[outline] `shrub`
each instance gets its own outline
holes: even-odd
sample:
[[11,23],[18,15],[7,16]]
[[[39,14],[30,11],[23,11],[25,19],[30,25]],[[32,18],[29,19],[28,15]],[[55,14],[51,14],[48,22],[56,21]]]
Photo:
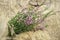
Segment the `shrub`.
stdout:
[[9,21],[9,25],[12,27],[14,27],[14,32],[17,34],[24,32],[30,31],[34,29],[34,27],[37,23],[36,24],[35,20],[38,16],[35,14],[31,14],[33,15],[29,14],[19,13],[16,13],[18,14]]
[[51,11],[48,13],[44,16],[43,16],[42,20],[39,14],[37,13],[32,13],[34,12],[30,13],[30,12],[26,14],[24,13],[18,12],[16,16],[14,17],[8,22],[10,24],[7,26],[12,27],[13,27],[14,32],[17,34],[24,32],[31,31],[35,29],[39,30],[38,29],[44,30],[43,29],[45,28],[43,27],[37,27],[35,26],[43,22],[45,18],[46,18],[48,14],[51,14],[49,13],[53,11]]

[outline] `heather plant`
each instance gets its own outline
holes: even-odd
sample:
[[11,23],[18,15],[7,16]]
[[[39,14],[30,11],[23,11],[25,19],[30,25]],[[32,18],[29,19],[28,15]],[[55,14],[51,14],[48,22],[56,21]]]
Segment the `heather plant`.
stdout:
[[[50,12],[46,14],[47,15],[42,16],[42,19],[41,16],[37,13],[30,12],[26,13],[18,12],[16,16],[14,17],[8,22],[10,24],[8,26],[12,28],[13,28],[14,32],[17,34],[24,32],[31,31],[36,30],[34,31],[39,30],[44,30],[45,27],[42,26],[42,27],[38,24],[40,24],[45,21],[44,20],[50,13],[51,12],[53,11],[51,11]],[[38,25],[40,26],[37,26]]]
[[16,16],[9,21],[9,25],[12,27],[14,27],[14,32],[17,34],[24,32],[30,31],[34,29],[34,27],[37,23],[36,22],[36,18],[39,17],[35,14],[30,14],[18,13]]

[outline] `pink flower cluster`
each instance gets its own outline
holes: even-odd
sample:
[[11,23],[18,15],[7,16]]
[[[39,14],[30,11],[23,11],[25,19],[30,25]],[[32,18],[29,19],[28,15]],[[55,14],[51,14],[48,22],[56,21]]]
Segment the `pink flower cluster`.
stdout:
[[24,21],[26,25],[29,25],[33,23],[33,20],[31,16],[27,16],[25,21]]

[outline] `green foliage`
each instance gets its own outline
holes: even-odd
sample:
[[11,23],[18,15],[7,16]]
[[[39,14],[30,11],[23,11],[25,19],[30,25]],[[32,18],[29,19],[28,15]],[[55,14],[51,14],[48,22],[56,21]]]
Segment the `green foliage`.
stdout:
[[[29,25],[26,25],[24,22],[25,19],[26,21],[26,18],[28,15],[21,13],[19,13],[8,22],[9,24],[9,26],[14,27],[14,32],[17,34],[24,32],[30,31],[34,29],[34,25],[36,25],[34,23]],[[34,16],[33,18],[34,20],[36,16]]]
[[[38,21],[38,20],[35,20],[36,18],[41,18],[37,15],[38,13],[28,13],[28,14],[24,14],[24,13],[17,13],[17,15],[14,17],[8,22],[9,23],[8,27],[13,27],[13,29],[16,34],[22,33],[22,32],[27,32],[27,31],[30,31],[34,29],[36,25],[38,25],[38,22],[41,21],[40,23],[42,23],[46,17],[50,14],[52,11],[49,12],[47,14],[43,16],[43,18]],[[30,19],[27,19],[27,22],[26,19],[28,16],[31,16],[32,17],[32,19],[30,18]],[[30,24],[30,21],[32,21],[32,23]],[[36,21],[38,21],[37,23]],[[28,24],[26,24],[28,22]],[[45,27],[47,27],[47,25]],[[25,21],[26,21],[26,22]],[[28,25],[29,24],[29,25]],[[43,28],[42,28],[43,29]],[[9,30],[10,31],[10,30]],[[10,32],[9,32],[10,33]]]

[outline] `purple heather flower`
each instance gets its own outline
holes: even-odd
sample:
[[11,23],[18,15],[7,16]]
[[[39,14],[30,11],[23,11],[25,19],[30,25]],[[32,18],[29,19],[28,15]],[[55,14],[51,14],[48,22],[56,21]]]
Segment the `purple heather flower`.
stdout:
[[26,21],[25,19],[25,24],[28,25],[32,24],[33,22],[32,17],[31,16],[27,16]]

